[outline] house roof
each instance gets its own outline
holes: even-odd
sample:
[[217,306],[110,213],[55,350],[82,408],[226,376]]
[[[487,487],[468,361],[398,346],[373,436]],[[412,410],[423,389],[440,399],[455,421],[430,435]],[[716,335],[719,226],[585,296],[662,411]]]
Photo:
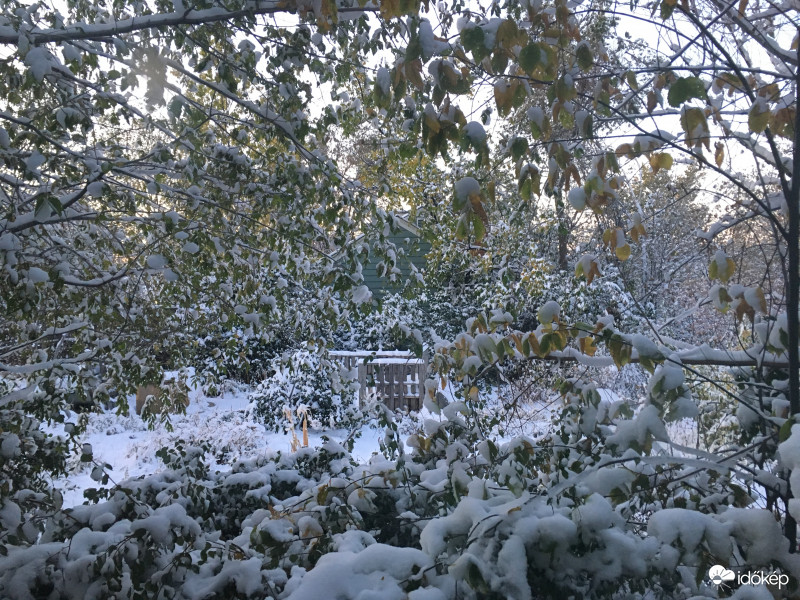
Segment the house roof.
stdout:
[[421,237],[422,235],[421,229],[415,224],[408,220],[407,215],[410,213],[394,213],[394,224],[401,228],[418,237]]

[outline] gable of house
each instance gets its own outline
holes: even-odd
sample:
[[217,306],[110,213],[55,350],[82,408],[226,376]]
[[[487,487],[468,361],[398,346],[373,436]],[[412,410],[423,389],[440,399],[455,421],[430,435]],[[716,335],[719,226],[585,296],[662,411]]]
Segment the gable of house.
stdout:
[[[430,251],[432,247],[430,243],[422,238],[419,228],[402,217],[396,217],[395,221],[397,228],[386,237],[391,242],[398,248],[396,267],[400,272],[396,281],[392,282],[386,277],[378,274],[378,267],[381,262],[379,257],[371,255],[363,270],[364,284],[368,287],[376,299],[380,299],[388,294],[400,292],[412,273],[412,265],[419,271],[423,271],[426,265],[426,256]],[[399,252],[402,248],[403,254]]]

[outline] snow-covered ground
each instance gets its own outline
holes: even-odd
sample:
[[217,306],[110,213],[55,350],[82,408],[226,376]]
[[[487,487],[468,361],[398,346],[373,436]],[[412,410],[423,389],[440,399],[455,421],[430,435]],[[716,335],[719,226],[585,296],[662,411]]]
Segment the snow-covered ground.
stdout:
[[[287,452],[291,451],[292,437],[290,433],[269,431],[249,413],[248,389],[243,388],[209,399],[198,389],[189,391],[190,402],[185,415],[171,415],[172,432],[163,423],[150,430],[142,418],[135,414],[133,397],[129,400],[130,414],[118,415],[112,410],[90,415],[88,427],[82,441],[92,445],[94,461],[111,465],[109,486],[128,478],[154,473],[164,467],[156,453],[159,449],[175,445],[180,439],[190,446],[208,442],[214,455],[209,456],[212,469],[225,470],[233,462],[241,458],[250,458],[278,451]],[[91,478],[92,464],[80,463],[76,455],[73,473],[55,482],[56,487],[63,493],[65,507],[83,503],[83,490],[102,486]],[[383,434],[382,430],[364,426],[355,442],[352,454],[357,461],[367,461],[373,453],[379,452],[379,441]],[[341,442],[351,433],[346,430],[309,430],[309,447],[321,446],[323,436]],[[303,434],[297,431],[298,438]]]
[[[81,440],[91,445],[95,464],[111,465],[106,471],[110,478],[109,487],[126,479],[155,473],[165,467],[155,453],[163,447],[173,447],[180,441],[189,446],[199,446],[205,442],[212,448],[207,456],[212,470],[226,471],[235,460],[251,458],[276,452],[291,452],[292,433],[269,431],[252,414],[249,407],[249,387],[227,388],[222,395],[212,398],[205,396],[199,386],[189,390],[190,402],[185,415],[170,415],[171,432],[165,424],[159,424],[153,429],[134,411],[135,399],[129,398],[130,411],[119,416],[114,409],[89,415],[88,427]],[[508,414],[502,438],[521,434],[537,438],[550,428],[553,411],[560,404],[556,397],[547,402],[524,408],[521,414]],[[55,481],[55,487],[62,492],[65,508],[83,503],[85,489],[103,487],[91,477],[94,464],[80,462],[77,454],[73,459],[73,470],[69,475]],[[351,455],[357,462],[366,462],[374,454],[380,452],[380,441],[385,432],[380,428],[364,426],[357,434]],[[323,430],[310,429],[308,446],[317,447],[323,444],[323,436],[341,443],[354,433],[345,429]],[[404,439],[416,429],[422,429],[425,419],[440,419],[424,408],[420,413],[404,417],[398,427]],[[501,410],[507,400],[498,388],[492,388],[486,398],[488,410]],[[455,391],[450,384],[444,392],[450,402],[454,399]],[[63,433],[63,429],[49,428],[54,433]],[[298,426],[296,436],[303,438]],[[512,393],[506,388],[505,395]]]

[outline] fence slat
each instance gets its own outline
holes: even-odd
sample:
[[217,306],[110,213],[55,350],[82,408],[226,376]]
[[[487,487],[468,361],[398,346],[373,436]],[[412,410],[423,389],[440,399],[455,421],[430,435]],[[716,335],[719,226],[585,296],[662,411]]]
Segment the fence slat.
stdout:
[[329,355],[349,370],[356,369],[359,386],[359,404],[364,405],[369,389],[374,389],[378,398],[391,410],[420,410],[423,404],[425,392],[424,382],[427,375],[428,353],[424,354],[422,360],[415,358],[410,352],[400,351],[371,351],[343,352],[333,351]]
[[424,363],[420,363],[417,367],[418,388],[417,392],[417,401],[416,410],[420,411],[424,400],[425,388],[424,384],[426,376],[426,367]]
[[393,411],[397,409],[396,403],[395,380],[394,364],[390,364],[388,369],[386,369],[386,373],[388,381],[387,390],[388,401],[387,403]]

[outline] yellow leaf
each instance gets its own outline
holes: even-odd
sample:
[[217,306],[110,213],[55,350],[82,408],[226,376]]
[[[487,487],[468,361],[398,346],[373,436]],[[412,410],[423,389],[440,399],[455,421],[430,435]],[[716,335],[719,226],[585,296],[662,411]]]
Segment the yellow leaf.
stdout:
[[780,97],[781,92],[780,87],[777,83],[773,83],[762,86],[758,91],[758,95],[768,101],[773,102],[777,101]]
[[589,356],[594,356],[597,350],[597,348],[592,337],[586,336],[588,337],[579,338],[578,342],[581,352]]
[[767,314],[767,305],[765,296],[762,288],[759,286],[754,289],[754,291],[756,304],[753,308],[763,314]]
[[452,65],[446,62],[442,62],[439,68],[439,79],[442,87],[447,90],[457,85],[459,80],[459,76]]
[[718,279],[724,283],[727,283],[736,270],[736,266],[734,261],[728,257],[721,250],[716,253],[709,266],[708,272],[711,279]]
[[621,246],[616,246],[615,253],[619,260],[624,261],[629,258],[631,254],[631,250],[630,245],[627,243]]
[[540,345],[538,339],[535,334],[530,334],[525,340],[529,345],[531,351],[538,356],[542,356]]
[[698,147],[702,144],[707,145],[709,142],[709,128],[705,112],[701,108],[693,107],[684,110],[681,116],[681,125],[685,133],[685,140],[688,147]]
[[657,153],[650,156],[649,160],[650,164],[655,174],[661,169],[667,170],[671,169],[673,162],[673,158],[670,154],[666,153]]
[[409,14],[415,14],[419,12],[420,6],[419,0],[381,0],[380,5],[380,12],[383,19],[387,20]]
[[591,284],[595,276],[602,276],[601,272],[599,271],[599,267],[596,261],[592,261],[589,272],[586,274],[587,278],[587,284]]
[[487,184],[487,190],[489,197],[490,201],[495,202],[496,200],[496,180],[490,180]]
[[744,316],[747,315],[750,321],[753,322],[755,315],[755,310],[743,299],[739,299],[735,306],[734,314],[737,321],[742,321]]
[[516,22],[510,18],[502,22],[497,29],[496,37],[495,38],[497,46],[503,49],[509,50],[518,44],[519,36],[520,32]]
[[640,237],[646,236],[646,231],[644,227],[640,222],[632,227],[631,232],[630,230],[630,235],[634,242],[638,242]]
[[439,133],[441,129],[441,124],[435,116],[436,115],[426,112],[424,116],[424,121],[426,126],[434,133]]
[[629,363],[632,353],[631,346],[622,339],[618,334],[614,334],[607,342],[607,347],[612,358],[618,368],[622,368],[625,364]]
[[615,152],[617,157],[627,156],[633,158],[635,157],[635,153],[631,144],[629,143],[624,143],[617,147]]
[[415,60],[404,65],[404,70],[406,77],[411,84],[418,89],[422,91],[424,84],[421,74],[422,70],[422,63],[420,59],[415,59]]
[[657,104],[657,97],[654,91],[650,90],[647,95],[647,109],[648,113],[652,113],[652,111],[656,108]]
[[322,0],[320,7],[319,13],[317,13],[317,27],[324,33],[330,31],[332,25],[338,23],[338,7],[335,0]]
[[484,224],[488,224],[488,217],[482,203],[482,196],[474,194],[469,197],[472,211],[479,217]]
[[510,111],[513,105],[513,97],[514,89],[511,84],[506,81],[500,81],[494,85],[494,95],[498,111],[502,115],[507,115]]
[[720,142],[715,143],[715,162],[718,167],[721,167],[724,160],[724,145]]
[[796,119],[796,106],[779,108],[773,116],[771,125],[770,126],[773,132],[788,139],[793,139],[794,135],[794,126]]
[[762,110],[759,102],[757,101],[751,108],[748,114],[748,123],[750,130],[754,133],[760,133],[764,131],[769,124],[770,113],[769,109]]

